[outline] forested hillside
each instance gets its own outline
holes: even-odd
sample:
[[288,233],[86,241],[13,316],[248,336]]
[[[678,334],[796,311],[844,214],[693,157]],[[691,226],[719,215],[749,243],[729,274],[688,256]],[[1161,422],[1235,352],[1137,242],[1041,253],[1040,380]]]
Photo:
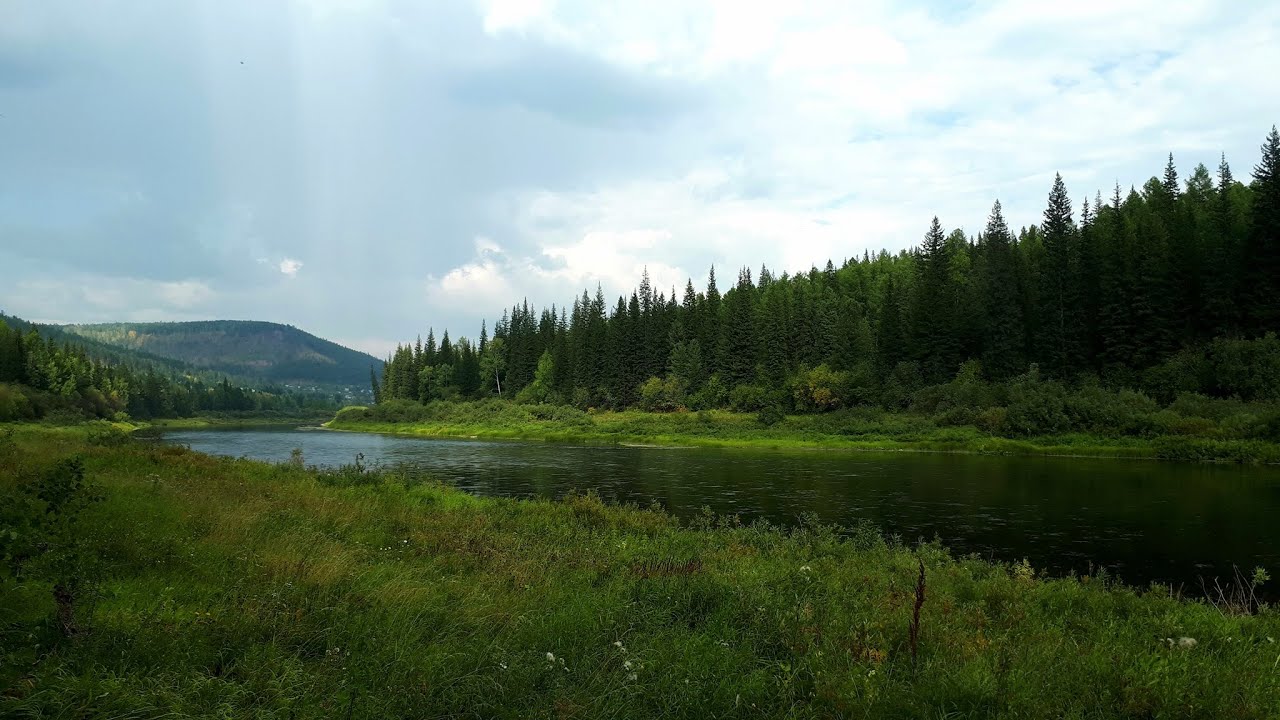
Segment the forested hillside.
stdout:
[[299,392],[276,387],[243,387],[225,378],[213,381],[207,373],[188,373],[172,369],[145,356],[131,358],[127,352],[98,353],[103,348],[90,342],[87,347],[56,331],[42,333],[42,327],[0,314],[0,421],[39,419],[60,413],[69,419],[84,417],[118,419],[125,416],[141,419],[187,417],[197,414],[254,413],[296,414],[322,412],[335,406],[341,398],[333,393]]
[[[1280,137],[1273,126],[1249,184],[1238,181],[1224,156],[1215,173],[1199,164],[1182,180],[1171,155],[1163,173],[1136,187],[1073,202],[1060,175],[1052,183],[1041,223],[1014,231],[1007,225],[999,201],[994,203],[981,233],[948,232],[940,219],[922,223],[923,242],[912,250],[863,256],[794,275],[743,269],[723,291],[713,269],[702,292],[690,280],[682,290],[653,288],[646,275],[631,296],[608,301],[598,288],[563,307],[515,306],[476,341],[429,338],[399,349],[374,385],[380,399],[425,401],[501,394],[532,402],[570,403],[585,409],[638,406],[653,410],[714,408],[814,412],[861,404],[942,411],[964,405],[975,423],[985,409],[1011,407],[1021,391],[1063,396],[1071,388],[1106,388],[1118,403],[1169,403],[1183,393],[1271,403],[1280,396],[1280,225]],[[1056,420],[1033,411],[1025,422],[1052,426]],[[1063,411],[1061,399],[1047,404],[1049,416]],[[1142,391],[1133,397],[1113,395],[1120,390]]]
[[194,367],[254,380],[288,384],[367,387],[369,366],[381,367],[382,361],[364,353],[347,348],[290,326],[258,321],[201,321],[197,322],[121,323],[60,326],[64,331],[96,342],[184,362]]

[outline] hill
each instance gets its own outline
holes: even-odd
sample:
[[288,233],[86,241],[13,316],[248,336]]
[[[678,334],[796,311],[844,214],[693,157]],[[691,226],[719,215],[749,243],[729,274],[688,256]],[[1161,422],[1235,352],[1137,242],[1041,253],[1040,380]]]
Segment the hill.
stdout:
[[368,386],[370,365],[380,371],[383,362],[372,356],[317,337],[291,326],[259,321],[201,321],[197,322],[125,323],[70,325],[59,326],[63,332],[94,343],[179,362],[196,368],[259,381],[299,385],[333,385],[364,388]]

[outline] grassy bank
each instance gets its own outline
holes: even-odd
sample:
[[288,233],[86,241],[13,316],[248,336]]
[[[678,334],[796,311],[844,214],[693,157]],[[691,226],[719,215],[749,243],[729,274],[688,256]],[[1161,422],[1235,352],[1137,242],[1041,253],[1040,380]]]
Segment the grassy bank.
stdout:
[[[1043,579],[1026,567],[955,558],[936,546],[900,547],[865,529],[844,535],[813,525],[792,531],[717,522],[686,528],[662,513],[604,505],[589,496],[557,502],[478,499],[448,488],[352,467],[328,472],[203,456],[180,448],[142,445],[81,430],[26,428],[0,435],[0,519],[23,533],[45,532],[48,540],[14,572],[15,540],[9,540],[0,586],[0,715],[16,717],[790,717],[1275,717],[1280,711],[1280,614],[1223,612],[1211,605],[1109,585],[1100,579]],[[69,525],[21,524],[17,508],[45,517],[41,497],[93,497]],[[75,588],[70,638],[50,589],[55,585]],[[913,624],[922,567],[923,601]]]
[[856,409],[818,415],[787,415],[763,424],[758,414],[721,411],[654,413],[635,411],[586,413],[568,407],[524,405],[491,400],[455,403],[439,402],[423,406],[395,405],[389,408],[346,408],[325,426],[331,429],[427,436],[589,442],[776,448],[812,448],[861,450],[957,452],[992,454],[1118,457],[1256,463],[1280,463],[1280,444],[1262,440],[1174,435],[1105,436],[1092,433],[1069,433],[1021,438],[1002,437],[972,426],[940,425],[928,416],[871,409]]
[[157,419],[144,422],[133,423],[138,429],[195,429],[275,427],[310,425],[319,425],[330,419],[330,415],[310,415],[284,416],[267,415],[236,417],[212,416],[200,416],[188,418]]

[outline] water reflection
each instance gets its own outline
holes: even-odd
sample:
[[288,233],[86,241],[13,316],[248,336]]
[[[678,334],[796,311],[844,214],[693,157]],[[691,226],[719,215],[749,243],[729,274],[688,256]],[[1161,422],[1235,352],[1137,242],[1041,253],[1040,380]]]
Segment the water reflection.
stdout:
[[347,464],[362,452],[367,462],[408,463],[477,495],[558,497],[571,490],[593,489],[606,499],[648,505],[655,501],[679,516],[690,517],[706,506],[717,512],[790,525],[809,512],[825,521],[849,525],[864,519],[908,540],[938,538],[957,551],[1006,560],[1028,558],[1035,567],[1082,573],[1102,564],[1134,584],[1155,581],[1197,588],[1200,576],[1230,575],[1232,566],[1277,568],[1280,549],[1280,469],[1061,458],[1022,458],[910,453],[872,454],[825,451],[775,452],[733,450],[576,446],[555,444],[428,440],[361,434],[290,430],[204,431],[169,432],[164,439],[210,453],[284,462],[293,447],[301,447],[308,464]]

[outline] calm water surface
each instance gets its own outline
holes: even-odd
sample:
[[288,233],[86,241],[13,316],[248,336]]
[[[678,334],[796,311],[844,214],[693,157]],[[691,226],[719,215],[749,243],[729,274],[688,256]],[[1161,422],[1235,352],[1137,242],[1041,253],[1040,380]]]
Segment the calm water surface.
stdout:
[[1229,576],[1234,564],[1245,570],[1261,564],[1280,574],[1280,469],[1068,458],[1026,458],[908,453],[778,452],[731,449],[669,449],[421,439],[316,430],[255,429],[165,432],[163,439],[206,453],[274,461],[287,461],[292,448],[301,448],[307,464],[334,465],[352,462],[362,452],[367,464],[407,463],[474,494],[513,497],[558,497],[571,490],[595,490],[606,499],[648,505],[655,501],[676,515],[688,518],[707,506],[718,513],[793,525],[803,513],[814,513],[824,521],[850,525],[864,519],[909,541],[938,538],[954,550],[1004,560],[1029,559],[1034,566],[1062,573],[1105,566],[1130,583],[1164,582],[1198,591],[1201,577]]

